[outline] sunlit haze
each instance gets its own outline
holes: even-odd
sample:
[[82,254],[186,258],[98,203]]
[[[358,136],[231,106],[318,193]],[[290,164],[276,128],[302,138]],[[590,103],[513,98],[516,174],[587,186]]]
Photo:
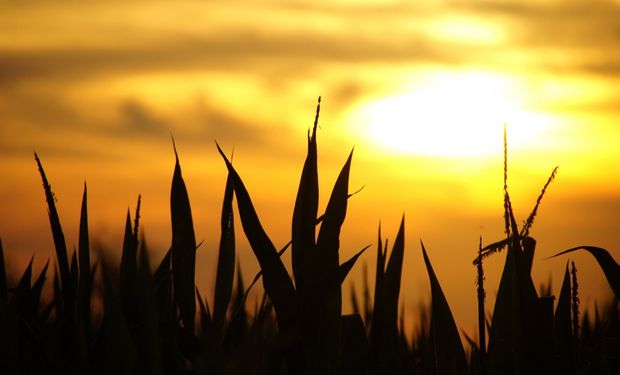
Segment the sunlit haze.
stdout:
[[[351,198],[341,240],[341,261],[368,244],[375,244],[379,221],[386,236],[393,240],[403,213],[406,218],[406,245],[401,300],[413,326],[420,303],[428,302],[430,292],[418,240],[423,240],[459,326],[471,333],[475,325],[475,270],[472,265],[481,235],[486,244],[503,237],[503,128],[508,127],[509,185],[519,223],[527,217],[552,169],[559,165],[559,173],[544,199],[531,233],[538,241],[533,272],[536,287],[553,277],[553,291],[557,296],[567,257],[544,260],[558,251],[582,244],[605,247],[620,261],[620,89],[620,2],[614,0],[354,1],[42,1],[0,2],[0,236],[8,262],[21,270],[33,254],[38,270],[54,252],[41,183],[33,158],[33,149],[40,155],[56,197],[69,248],[77,243],[80,200],[84,182],[88,185],[92,239],[118,257],[125,215],[142,193],[142,224],[155,263],[170,246],[170,184],[175,160],[169,134],[174,134],[190,198],[198,243],[197,285],[211,299],[219,237],[219,217],[227,170],[215,147],[215,139],[228,154],[234,151],[234,163],[249,190],[265,229],[278,248],[289,241],[293,208],[318,95],[323,99],[318,133],[320,200],[323,211],[336,177],[350,150],[354,148],[350,190],[363,189]],[[596,263],[587,253],[572,256],[579,268],[584,307],[606,300],[612,294]],[[350,287],[361,289],[364,263],[373,279],[375,246],[358,261],[343,289],[344,311],[350,311]],[[487,310],[491,310],[504,258],[501,252],[485,263],[488,285]],[[238,252],[246,281],[257,272],[258,266],[237,222]],[[250,299],[263,293],[257,287]]]

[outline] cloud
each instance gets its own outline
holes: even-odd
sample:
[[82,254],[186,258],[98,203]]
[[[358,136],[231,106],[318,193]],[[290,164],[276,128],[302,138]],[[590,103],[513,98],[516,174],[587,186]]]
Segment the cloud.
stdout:
[[120,104],[119,108],[121,115],[121,126],[115,129],[119,129],[123,136],[130,135],[148,136],[152,135],[161,136],[170,127],[166,121],[156,116],[148,110],[145,106],[134,100],[129,100]]
[[485,1],[454,1],[454,8],[480,18],[499,17],[510,31],[513,42],[522,43],[521,47],[531,47],[574,48],[586,50],[593,49],[603,49],[620,45],[620,3],[612,0],[604,0],[593,2],[585,0],[553,1],[554,2],[540,1],[519,2],[515,1]]
[[283,73],[294,77],[297,66],[319,65],[327,63],[402,63],[443,62],[448,64],[464,62],[466,57],[454,51],[446,51],[426,40],[421,36],[401,37],[405,40],[371,40],[359,35],[326,36],[306,34],[270,36],[252,35],[241,32],[214,37],[204,36],[185,36],[169,37],[154,44],[122,48],[111,47],[104,48],[64,47],[51,50],[18,51],[12,50],[0,50],[0,81],[6,84],[42,79],[49,80],[85,80],[113,75],[162,71],[208,71],[219,70],[249,72],[259,72],[273,69],[274,65]]

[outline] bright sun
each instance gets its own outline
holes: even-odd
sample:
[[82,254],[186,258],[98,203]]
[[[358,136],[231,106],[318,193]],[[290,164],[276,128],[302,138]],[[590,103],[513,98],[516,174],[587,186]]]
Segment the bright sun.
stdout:
[[352,120],[358,129],[362,124],[369,139],[387,149],[401,153],[418,154],[438,156],[474,156],[496,152],[502,148],[501,136],[504,124],[508,124],[510,131],[510,140],[512,147],[535,141],[536,136],[549,127],[549,121],[545,116],[524,110],[516,90],[512,88],[509,81],[499,76],[486,73],[453,73],[434,76],[409,85],[398,94],[381,98],[364,103],[355,113]]

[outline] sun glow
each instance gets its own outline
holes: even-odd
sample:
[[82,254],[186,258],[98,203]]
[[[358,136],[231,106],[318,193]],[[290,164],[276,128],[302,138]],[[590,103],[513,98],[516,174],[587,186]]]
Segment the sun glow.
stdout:
[[431,77],[410,85],[399,93],[365,103],[353,114],[352,122],[359,128],[360,123],[365,129],[366,137],[374,143],[395,152],[439,156],[477,156],[496,152],[502,149],[501,134],[505,123],[509,125],[511,145],[515,147],[535,144],[539,135],[550,128],[550,119],[543,115],[525,110],[516,88],[507,80],[499,76],[485,73],[458,73]]

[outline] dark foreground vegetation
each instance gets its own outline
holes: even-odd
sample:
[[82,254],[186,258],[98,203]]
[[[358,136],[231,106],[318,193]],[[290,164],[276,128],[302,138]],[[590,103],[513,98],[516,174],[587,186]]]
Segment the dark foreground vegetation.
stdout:
[[[221,213],[221,234],[213,303],[209,304],[194,284],[196,242],[188,196],[177,155],[171,190],[172,245],[158,267],[151,271],[147,244],[139,235],[140,199],[133,220],[127,215],[120,268],[113,267],[103,256],[92,262],[88,227],[86,186],[83,195],[78,248],[68,253],[53,194],[39,159],[34,155],[42,178],[57,258],[34,275],[31,262],[23,273],[9,270],[9,285],[0,241],[0,374],[123,374],[128,373],[165,374],[189,373],[210,374],[620,374],[619,266],[606,250],[585,245],[562,252],[588,251],[596,258],[616,297],[604,308],[579,313],[578,277],[574,263],[567,264],[560,294],[556,299],[549,290],[537,292],[530,275],[536,243],[529,233],[544,192],[556,173],[554,169],[531,214],[520,229],[514,216],[506,183],[507,166],[504,170],[505,239],[479,249],[473,267],[478,273],[479,336],[463,343],[426,249],[420,245],[430,282],[432,306],[420,313],[421,326],[412,338],[404,333],[403,314],[399,314],[399,294],[405,244],[403,219],[390,249],[379,233],[376,248],[376,274],[373,298],[366,282],[361,301],[354,292],[350,294],[355,313],[342,316],[343,282],[365,248],[343,263],[339,258],[339,238],[349,199],[348,181],[352,154],[347,159],[335,183],[325,213],[318,213],[317,132],[319,105],[310,135],[292,220],[290,244],[277,250],[262,226],[245,185],[220,148],[228,172]],[[253,281],[262,280],[265,292],[261,302],[251,307],[246,304],[247,291],[236,261],[233,204],[236,199],[242,227],[262,270]],[[506,258],[492,317],[485,317],[484,259],[502,250]],[[279,257],[289,247],[292,254],[292,279]],[[51,297],[42,292],[48,279],[53,284]]]

